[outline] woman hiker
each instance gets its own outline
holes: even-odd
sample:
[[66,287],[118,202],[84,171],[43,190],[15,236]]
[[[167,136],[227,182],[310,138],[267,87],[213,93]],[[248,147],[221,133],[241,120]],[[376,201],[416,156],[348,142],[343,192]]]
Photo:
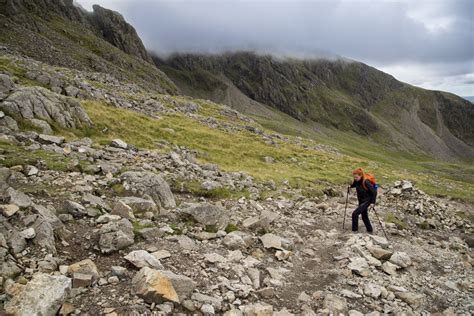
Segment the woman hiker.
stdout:
[[354,180],[350,186],[352,188],[356,188],[357,195],[359,206],[352,212],[352,231],[354,232],[358,231],[358,227],[359,215],[362,215],[362,219],[368,233],[371,234],[373,233],[373,228],[370,222],[368,214],[368,210],[369,206],[375,204],[376,201],[377,191],[372,182],[368,178],[370,177],[365,174],[361,168],[357,168],[352,172]]

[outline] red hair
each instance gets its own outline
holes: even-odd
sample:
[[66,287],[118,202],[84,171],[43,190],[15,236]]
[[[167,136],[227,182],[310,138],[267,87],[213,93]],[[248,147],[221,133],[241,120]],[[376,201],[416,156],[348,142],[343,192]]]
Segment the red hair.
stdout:
[[362,168],[356,168],[358,169],[354,169],[352,172],[353,175],[358,175],[362,177],[363,179],[364,177],[364,173]]

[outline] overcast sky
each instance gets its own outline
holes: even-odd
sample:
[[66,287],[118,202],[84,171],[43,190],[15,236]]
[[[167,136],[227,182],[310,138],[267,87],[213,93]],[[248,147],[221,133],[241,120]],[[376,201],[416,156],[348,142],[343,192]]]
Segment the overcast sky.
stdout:
[[90,11],[95,3],[119,12],[135,27],[148,49],[163,54],[174,52],[218,52],[232,50],[253,50],[300,57],[312,57],[330,53],[365,62],[393,75],[398,79],[425,88],[448,91],[464,96],[474,95],[474,32],[473,28],[474,0],[275,0],[81,0],[77,1]]

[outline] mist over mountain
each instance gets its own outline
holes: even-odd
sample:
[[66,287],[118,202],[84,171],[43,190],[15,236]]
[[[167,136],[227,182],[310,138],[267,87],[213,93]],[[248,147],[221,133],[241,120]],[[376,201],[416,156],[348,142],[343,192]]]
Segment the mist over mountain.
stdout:
[[[268,54],[310,58],[333,54],[360,61],[392,74],[399,80],[430,89],[447,91],[460,95],[472,95],[473,66],[472,25],[474,2],[467,0],[445,1],[371,1],[367,0],[345,1],[341,0],[307,1],[268,1],[264,0],[250,1],[212,0],[192,1],[157,0],[119,1],[99,0],[103,5],[120,11],[137,29],[148,49],[158,54],[185,53],[222,53],[228,51],[252,51]],[[91,7],[94,1],[84,0],[85,8]]]

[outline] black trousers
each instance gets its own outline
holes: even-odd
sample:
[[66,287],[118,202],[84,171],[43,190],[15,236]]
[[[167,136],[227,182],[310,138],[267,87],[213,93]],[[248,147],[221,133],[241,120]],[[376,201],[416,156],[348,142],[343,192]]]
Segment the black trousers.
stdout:
[[362,219],[367,230],[368,233],[373,232],[373,229],[368,216],[368,210],[370,203],[370,201],[369,201],[361,203],[353,212],[352,215],[352,231],[357,231],[358,227],[359,215],[362,215]]

